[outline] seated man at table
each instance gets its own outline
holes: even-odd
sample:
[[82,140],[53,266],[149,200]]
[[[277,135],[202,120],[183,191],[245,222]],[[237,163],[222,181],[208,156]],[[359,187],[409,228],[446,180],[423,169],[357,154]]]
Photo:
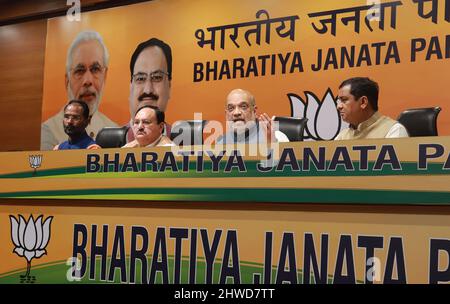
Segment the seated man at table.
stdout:
[[339,92],[337,104],[337,110],[344,121],[349,123],[349,128],[342,130],[334,140],[361,139],[390,138],[409,137],[406,128],[396,121],[386,116],[381,115],[378,111],[378,100],[379,88],[377,83],[366,77],[355,77],[343,81],[339,87]]
[[278,130],[274,130],[274,124],[271,118],[265,112],[257,116],[257,108],[254,96],[248,91],[241,89],[234,89],[227,96],[225,109],[227,125],[227,133],[217,139],[217,144],[243,143],[254,144],[264,142],[289,142],[289,140],[285,134]]
[[164,112],[157,107],[149,105],[143,105],[136,112],[133,120],[132,131],[135,139],[122,147],[123,148],[143,147],[166,146],[173,146],[175,145],[167,136],[163,135],[165,115]]
[[98,149],[100,148],[91,137],[87,134],[86,129],[90,122],[91,118],[90,119],[89,107],[84,101],[80,100],[71,100],[64,108],[63,124],[64,132],[69,136],[68,140],[61,143],[53,148],[53,150],[80,149]]

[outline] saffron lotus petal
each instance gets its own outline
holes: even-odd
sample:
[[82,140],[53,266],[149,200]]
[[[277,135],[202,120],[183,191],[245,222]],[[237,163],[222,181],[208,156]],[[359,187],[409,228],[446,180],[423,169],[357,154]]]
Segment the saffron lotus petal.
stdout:
[[30,215],[30,217],[26,226],[24,237],[24,248],[29,251],[34,250],[36,243],[36,238],[37,236],[36,229],[32,215]]
[[19,224],[16,218],[15,217],[10,215],[11,229],[11,235],[13,243],[16,247],[20,247],[19,236]]

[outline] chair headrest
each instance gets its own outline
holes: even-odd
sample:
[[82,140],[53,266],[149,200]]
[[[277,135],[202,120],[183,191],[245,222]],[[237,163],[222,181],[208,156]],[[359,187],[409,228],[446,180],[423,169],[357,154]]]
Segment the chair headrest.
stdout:
[[304,135],[304,131],[306,124],[308,120],[306,117],[300,118],[290,117],[276,116],[273,121],[277,121],[279,124],[279,130],[285,134],[289,139],[289,141],[303,141]]
[[129,128],[127,125],[122,127],[106,127],[100,130],[96,137],[96,143],[103,148],[116,148],[121,147],[126,144],[126,135]]
[[411,137],[422,136],[438,136],[437,123],[437,117],[441,110],[441,107],[430,107],[428,108],[420,108],[408,109],[404,111],[398,116],[397,120],[406,128],[408,132]]
[[180,120],[175,122],[172,126],[170,136],[171,140],[177,145],[181,146],[186,145],[184,146],[191,145],[203,145],[203,130],[205,126],[208,121],[206,120]]

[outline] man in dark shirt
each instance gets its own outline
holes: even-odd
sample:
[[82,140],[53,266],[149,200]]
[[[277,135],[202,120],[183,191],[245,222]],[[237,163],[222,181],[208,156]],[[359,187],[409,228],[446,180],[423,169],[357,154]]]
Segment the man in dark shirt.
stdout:
[[96,149],[100,148],[91,137],[87,134],[86,129],[90,122],[89,109],[88,105],[84,101],[78,100],[71,100],[64,108],[64,113],[63,124],[64,132],[69,136],[68,140],[54,147],[53,151],[54,150],[79,149]]

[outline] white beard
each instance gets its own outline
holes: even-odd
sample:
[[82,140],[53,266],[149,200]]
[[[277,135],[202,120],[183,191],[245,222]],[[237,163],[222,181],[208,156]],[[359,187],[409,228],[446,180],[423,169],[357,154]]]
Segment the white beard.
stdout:
[[[102,96],[102,92],[101,92],[97,94],[96,93],[96,98],[94,102],[92,103],[87,103],[89,107],[90,116],[93,116],[96,112],[98,109]],[[68,93],[69,101],[75,99],[77,99],[72,92],[70,87],[70,83],[69,82],[68,89]]]

